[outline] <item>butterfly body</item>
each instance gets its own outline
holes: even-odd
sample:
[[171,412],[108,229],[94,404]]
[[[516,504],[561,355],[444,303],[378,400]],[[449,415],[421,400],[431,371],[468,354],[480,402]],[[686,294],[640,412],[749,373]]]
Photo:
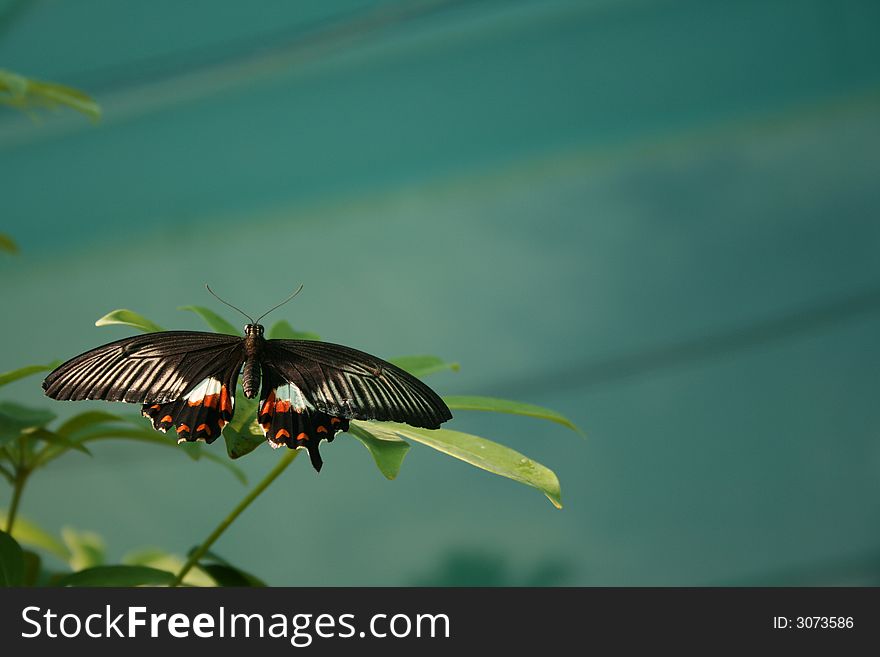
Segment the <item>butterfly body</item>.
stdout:
[[263,338],[264,326],[257,324],[246,324],[244,346],[246,358],[242,375],[242,385],[245,396],[250,399],[254,398],[259,390],[261,375],[260,360],[263,354],[265,339]]
[[452,417],[447,406],[434,391],[418,379],[385,360],[345,346],[316,341],[264,339],[264,327],[256,322],[246,325],[244,337],[191,331],[165,331],[125,338],[88,351],[62,364],[47,376],[42,385],[47,396],[60,400],[100,399],[142,404],[142,414],[151,420],[154,429],[165,432],[174,427],[180,442],[202,441],[212,443],[235,414],[235,393],[240,375],[244,395],[251,399],[260,396],[256,418],[271,446],[308,450],[314,469],[320,470],[322,462],[317,446],[324,440],[331,442],[337,433],[348,430],[350,419],[390,420],[433,429]]

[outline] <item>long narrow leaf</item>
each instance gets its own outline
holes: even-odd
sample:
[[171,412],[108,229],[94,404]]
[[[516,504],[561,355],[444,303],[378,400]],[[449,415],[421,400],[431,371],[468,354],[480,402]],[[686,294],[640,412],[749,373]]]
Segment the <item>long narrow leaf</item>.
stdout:
[[414,355],[412,356],[405,356],[388,359],[389,361],[413,375],[420,378],[441,371],[459,371],[460,365],[455,362],[447,362],[438,357],[429,355]]
[[[25,517],[17,515],[12,535],[20,544],[45,550],[66,562],[71,557],[71,552],[63,542]],[[6,515],[5,511],[0,511],[0,525],[6,526]]]
[[394,439],[389,439],[387,435],[382,437],[373,434],[365,424],[352,422],[347,432],[364,445],[371,455],[383,476],[390,480],[395,479],[398,475],[404,459],[410,448],[410,444],[395,436]]
[[478,436],[445,429],[428,430],[387,422],[365,422],[364,425],[374,434],[388,433],[418,442],[482,469],[533,487],[544,493],[554,506],[562,508],[559,482],[554,472],[541,464],[512,449]]
[[120,422],[125,421],[121,417],[109,412],[97,410],[90,410],[78,414],[70,418],[59,426],[55,433],[69,438],[86,429],[99,425],[116,422]]
[[96,326],[123,325],[134,327],[146,333],[163,331],[164,329],[136,312],[126,309],[117,309],[98,319],[95,323]]
[[55,361],[45,365],[33,365],[2,373],[0,373],[0,387],[15,381],[40,372],[52,370],[59,365],[62,361]]
[[82,570],[62,578],[55,584],[59,587],[128,587],[146,585],[160,585],[168,586],[174,582],[175,577],[173,573],[145,566],[114,565],[110,566],[99,566]]
[[579,429],[576,425],[558,412],[532,404],[502,399],[479,396],[447,396],[442,398],[451,410],[470,410],[503,413],[527,416],[551,421],[571,429],[583,435],[583,431]]
[[321,339],[318,334],[311,332],[296,331],[286,320],[278,320],[270,329],[268,335],[269,339],[285,339],[308,340],[318,341]]
[[54,414],[43,409],[35,409],[11,402],[0,402],[0,445],[18,437],[24,430],[43,427],[55,418]]
[[200,316],[205,322],[214,332],[238,336],[243,332],[234,326],[221,316],[209,309],[201,306],[183,306],[178,308],[180,310],[190,311]]

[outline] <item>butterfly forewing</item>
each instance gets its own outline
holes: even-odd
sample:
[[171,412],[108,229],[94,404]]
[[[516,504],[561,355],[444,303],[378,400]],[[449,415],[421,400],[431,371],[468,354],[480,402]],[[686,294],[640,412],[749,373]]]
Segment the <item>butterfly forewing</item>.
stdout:
[[434,391],[418,379],[391,363],[352,348],[325,342],[293,340],[268,340],[265,349],[264,368],[276,372],[279,378],[296,386],[315,409],[330,416],[348,419],[371,419],[404,422],[415,426],[433,429],[452,417],[448,407]]
[[201,332],[169,331],[135,336],[110,343],[84,353],[64,363],[47,376],[43,383],[43,388],[48,397],[60,400],[98,399],[136,403],[161,403],[178,399],[205,378],[229,370],[235,363],[239,369],[244,359],[243,339],[239,337]]

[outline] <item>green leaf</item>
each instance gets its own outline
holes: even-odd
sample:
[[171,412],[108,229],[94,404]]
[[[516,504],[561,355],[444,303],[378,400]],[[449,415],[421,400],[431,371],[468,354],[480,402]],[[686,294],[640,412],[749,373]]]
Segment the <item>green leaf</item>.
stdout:
[[25,567],[23,551],[19,544],[6,532],[0,530],[0,587],[10,587],[21,586],[23,582]]
[[156,332],[163,331],[163,328],[147,319],[135,312],[127,309],[117,309],[107,314],[99,319],[95,322],[95,326],[124,325],[133,327],[145,332]]
[[175,580],[175,574],[170,572],[146,566],[134,565],[112,565],[92,567],[73,573],[58,580],[57,586],[68,587],[127,587],[147,585],[162,586],[171,585]]
[[240,383],[238,389],[238,393],[235,399],[235,413],[233,419],[225,426],[230,426],[238,432],[243,432],[251,425],[255,418],[258,403],[258,399],[250,399],[245,396]]
[[77,414],[61,424],[56,431],[57,434],[69,438],[74,436],[79,432],[97,425],[125,421],[121,417],[109,412],[97,410],[93,411],[90,410]]
[[268,335],[269,339],[284,339],[307,340],[320,341],[320,336],[312,332],[304,332],[295,330],[286,320],[278,320],[270,329]]
[[46,365],[33,365],[24,367],[4,373],[0,373],[0,387],[7,384],[36,373],[52,370],[59,365],[62,361],[55,361]]
[[239,458],[251,452],[266,441],[261,429],[253,426],[255,421],[258,402],[256,399],[248,399],[243,392],[240,384],[236,398],[236,406],[234,418],[223,428],[223,434],[229,457],[233,459]]
[[35,586],[40,576],[40,572],[42,560],[38,554],[29,550],[23,550],[23,576],[22,585],[30,587]]
[[362,422],[373,435],[390,434],[416,441],[482,469],[536,488],[545,494],[554,506],[561,508],[561,493],[558,479],[553,471],[512,449],[481,437],[451,430],[441,429],[434,430],[420,429],[404,425],[386,422]]
[[[217,585],[223,587],[265,587],[266,583],[257,577],[230,564],[227,560],[208,550],[201,558],[197,566],[212,578]],[[198,547],[192,547],[187,556],[191,556]]]
[[[213,453],[199,443],[183,443],[179,445],[164,435],[146,427],[134,426],[123,418],[112,416],[115,420],[127,423],[121,426],[108,426],[104,424],[94,424],[90,427],[81,427],[75,438],[74,447],[80,446],[84,443],[102,440],[113,440],[118,439],[131,440],[173,448],[194,460],[198,460],[203,457],[222,466],[229,471],[242,483],[247,483],[246,475],[240,468],[220,456]],[[58,452],[54,452],[46,458],[41,459],[41,463],[58,456]],[[103,412],[97,410],[95,417]],[[136,424],[141,424],[141,420],[135,420]],[[81,414],[84,416],[91,412]]]
[[399,473],[403,460],[410,448],[410,444],[395,436],[391,440],[387,434],[383,437],[376,436],[360,423],[351,422],[348,433],[363,444],[372,456],[381,473],[389,480],[395,479]]
[[583,431],[573,423],[558,412],[535,405],[526,403],[488,397],[476,396],[447,396],[442,398],[451,410],[471,410],[504,413],[527,416],[551,421],[567,427],[583,435]]
[[103,427],[103,426],[93,431],[81,434],[77,438],[77,442],[83,443],[101,440],[126,439],[160,445],[173,448],[177,447],[176,443],[162,434],[149,429],[128,428],[116,427]]
[[198,568],[207,574],[219,587],[266,587],[267,585],[262,580],[251,574],[228,565],[220,564],[198,564]]
[[19,250],[18,246],[10,236],[4,233],[0,233],[0,251],[2,251],[13,254],[17,254]]
[[[169,553],[161,549],[152,547],[145,547],[133,551],[125,555],[121,560],[122,565],[132,565],[147,566],[169,572],[179,572],[186,562],[183,558],[177,555]],[[213,579],[198,569],[191,569],[184,578],[182,585],[200,587],[212,587],[216,585]]]
[[226,320],[211,310],[207,308],[199,306],[184,306],[177,309],[181,310],[190,311],[195,313],[201,317],[212,330],[218,333],[240,336],[242,332]]
[[17,437],[27,429],[40,428],[55,418],[54,414],[46,410],[29,408],[12,402],[0,402],[0,446]]
[[413,375],[420,378],[437,372],[449,370],[454,371],[459,371],[460,365],[454,362],[450,363],[443,360],[438,357],[429,355],[416,355],[412,356],[406,356],[389,359],[389,361]]
[[90,567],[102,565],[105,560],[105,544],[103,538],[95,532],[77,530],[66,527],[61,529],[62,539],[71,552],[68,561],[71,568],[76,571]]
[[90,456],[93,454],[87,448],[82,445],[56,433],[43,428],[37,428],[27,430],[21,433],[22,436],[32,440],[39,440],[60,448],[77,450]]
[[[18,515],[15,520],[13,531],[13,536],[20,544],[45,550],[65,562],[69,561],[71,554],[70,550],[58,539],[48,532],[22,516]],[[0,512],[0,522],[2,526],[6,526],[6,512]]]
[[224,439],[229,457],[233,459],[237,459],[249,453],[266,442],[265,436],[261,434],[256,434],[249,431],[239,432],[229,423],[224,427],[223,432]]
[[178,447],[183,449],[195,460],[203,458],[218,464],[230,471],[242,484],[247,484],[247,480],[246,476],[242,470],[228,459],[213,452],[207,447],[200,443],[196,442],[181,443]]
[[60,106],[66,106],[87,116],[94,121],[100,120],[101,112],[99,105],[91,97],[79,90],[56,83],[33,80],[6,70],[0,70],[0,103],[24,110],[39,108],[53,109]]

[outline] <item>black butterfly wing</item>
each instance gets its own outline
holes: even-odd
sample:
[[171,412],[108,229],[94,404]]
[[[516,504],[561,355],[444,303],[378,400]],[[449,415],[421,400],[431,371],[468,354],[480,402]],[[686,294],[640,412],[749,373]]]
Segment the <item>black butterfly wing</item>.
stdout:
[[297,340],[267,340],[263,359],[264,376],[267,369],[297,388],[314,409],[327,416],[348,419],[370,419],[403,422],[414,426],[435,429],[452,417],[450,410],[438,395],[420,380],[396,366],[379,358],[349,347],[325,342]]
[[262,389],[258,409],[257,418],[270,445],[274,448],[286,446],[292,449],[304,448],[308,450],[311,462],[316,471],[321,471],[322,461],[318,446],[323,440],[332,441],[337,433],[349,430],[349,419],[333,417],[316,409],[296,385],[286,380],[271,367],[265,366],[263,370]]
[[135,336],[116,341],[86,352],[64,363],[48,375],[43,383],[44,394],[58,400],[98,399],[144,404],[143,413],[152,419],[154,428],[163,432],[175,424],[181,440],[215,440],[226,421],[232,418],[237,377],[245,357],[244,342],[240,337],[201,332],[169,331]]

